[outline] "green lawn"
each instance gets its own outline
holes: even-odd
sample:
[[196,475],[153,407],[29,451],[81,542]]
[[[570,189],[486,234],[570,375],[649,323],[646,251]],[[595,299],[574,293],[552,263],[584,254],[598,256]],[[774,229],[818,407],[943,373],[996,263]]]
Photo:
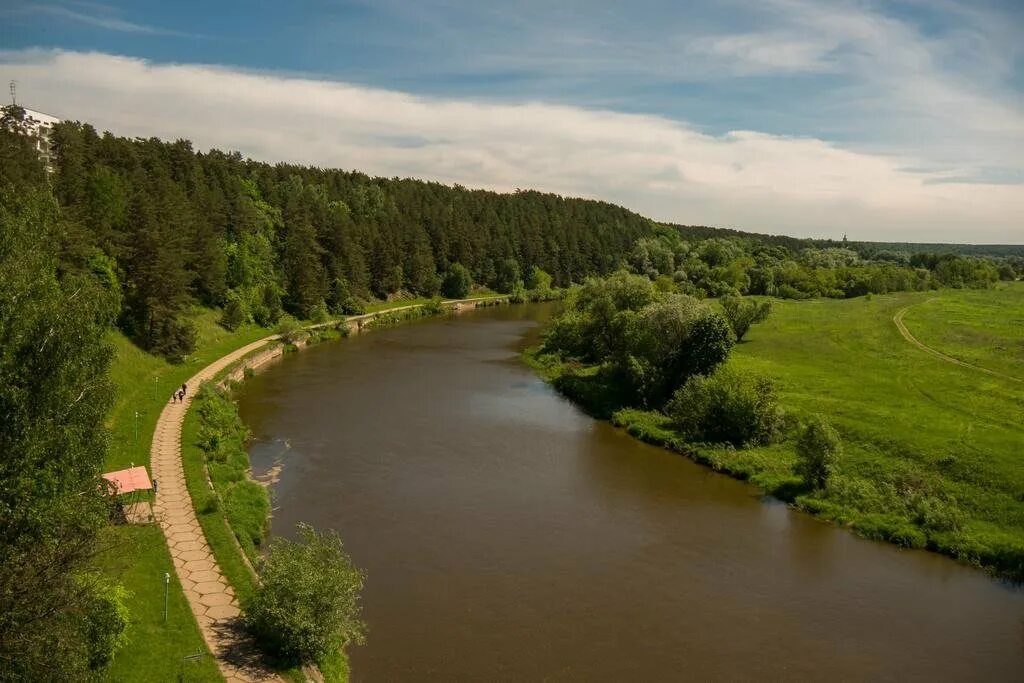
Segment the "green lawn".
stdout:
[[[769,321],[752,328],[745,342],[736,346],[729,363],[776,379],[781,403],[794,421],[815,412],[825,415],[843,435],[845,451],[827,492],[805,492],[791,470],[795,459],[792,437],[768,447],[735,450],[682,443],[664,415],[634,410],[619,411],[612,419],[638,437],[675,447],[712,466],[750,480],[820,516],[852,527],[863,535],[917,547],[928,547],[1015,577],[1024,577],[1024,385],[939,360],[904,340],[891,320],[903,306],[912,306],[904,321],[919,339],[980,366],[1018,372],[1024,327],[1011,321],[1024,319],[1024,282],[994,290],[906,293],[847,300],[777,301]],[[967,329],[983,332],[984,343],[967,342],[968,336],[950,331]],[[557,378],[566,368],[541,369],[550,378]],[[1007,358],[1006,349],[1018,349],[1016,358]]]
[[[112,527],[103,535],[102,544],[105,549],[98,558],[98,563],[109,576],[121,582],[130,592],[130,621],[127,632],[127,641],[105,673],[109,681],[218,681],[222,678],[197,629],[196,623],[176,577],[162,532],[157,525],[136,526]],[[163,621],[165,572],[170,574],[167,623]],[[193,661],[184,658],[196,654],[203,655]]]

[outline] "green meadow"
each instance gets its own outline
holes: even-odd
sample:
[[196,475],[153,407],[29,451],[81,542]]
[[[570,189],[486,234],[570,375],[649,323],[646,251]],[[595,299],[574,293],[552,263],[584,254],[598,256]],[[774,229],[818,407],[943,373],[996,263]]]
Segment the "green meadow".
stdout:
[[1022,302],[1024,283],[1007,283],[996,290],[962,290],[931,297],[909,309],[904,317],[904,322],[918,340],[932,348],[963,361],[1024,380],[1024,306]]
[[[677,449],[706,464],[752,482],[807,511],[869,537],[917,548],[929,548],[1015,578],[1024,578],[1024,384],[941,360],[904,340],[893,321],[894,314],[909,305],[904,321],[914,337],[946,354],[978,366],[1024,379],[1024,283],[1008,283],[991,290],[946,290],[833,300],[777,301],[769,320],[753,327],[744,342],[735,347],[728,363],[773,378],[789,418],[790,436],[771,446],[739,449],[684,443],[663,414],[630,409],[616,411],[611,419],[637,437]],[[826,491],[808,492],[792,471],[796,459],[792,434],[799,420],[816,412],[826,416],[843,436],[844,452]],[[541,364],[541,372],[556,382],[568,373],[584,374],[589,371]]]

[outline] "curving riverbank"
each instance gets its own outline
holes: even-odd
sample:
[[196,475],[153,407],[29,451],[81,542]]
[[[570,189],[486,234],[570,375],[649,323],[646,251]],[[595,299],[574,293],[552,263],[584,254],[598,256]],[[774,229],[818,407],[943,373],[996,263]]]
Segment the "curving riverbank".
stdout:
[[[187,381],[189,391],[184,401],[165,405],[157,421],[151,448],[150,464],[153,478],[159,483],[153,511],[166,539],[176,573],[204,640],[217,661],[218,668],[227,680],[256,681],[278,680],[276,674],[262,665],[255,649],[239,628],[240,606],[234,588],[226,577],[200,525],[186,481],[181,448],[182,426],[194,396],[204,382],[211,381],[226,372],[238,378],[244,377],[245,370],[261,366],[286,352],[283,345],[265,348],[279,341],[278,335],[270,335],[239,348],[210,363]],[[374,319],[422,307],[426,304],[414,304],[310,326],[307,330],[343,325],[357,332]],[[478,297],[472,299],[443,301],[440,305],[459,310],[485,301],[508,300],[504,297]]]

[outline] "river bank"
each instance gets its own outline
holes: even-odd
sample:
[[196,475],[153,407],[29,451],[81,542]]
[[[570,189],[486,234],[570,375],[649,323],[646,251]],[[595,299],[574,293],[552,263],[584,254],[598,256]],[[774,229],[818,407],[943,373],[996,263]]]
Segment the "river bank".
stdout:
[[[753,328],[746,341],[735,348],[730,365],[773,378],[779,389],[780,401],[794,422],[814,413],[824,413],[841,432],[846,449],[831,483],[824,491],[808,491],[793,471],[796,459],[793,434],[779,442],[763,447],[735,448],[687,442],[663,413],[622,407],[597,378],[596,369],[529,352],[523,357],[545,380],[592,415],[612,422],[637,438],[684,455],[704,465],[758,485],[765,492],[823,520],[842,526],[864,537],[914,549],[928,549],[1017,581],[1024,579],[1024,473],[1013,454],[1024,440],[1024,430],[1014,418],[1024,394],[1017,384],[940,361],[903,340],[892,321],[895,312],[937,300],[954,304],[977,294],[944,289],[937,294],[899,294],[841,301],[777,302],[769,322]],[[1024,342],[1007,336],[1004,316],[1024,315],[1024,287],[1007,287],[987,294],[997,315],[989,324],[994,349]],[[926,331],[943,323],[917,321]]]

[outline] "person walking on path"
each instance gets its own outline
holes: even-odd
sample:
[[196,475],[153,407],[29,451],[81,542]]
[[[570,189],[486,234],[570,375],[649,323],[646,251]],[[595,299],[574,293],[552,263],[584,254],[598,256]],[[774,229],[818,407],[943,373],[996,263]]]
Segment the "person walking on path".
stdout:
[[187,391],[187,385],[188,384],[184,383],[181,386],[181,395],[183,398]]
[[178,392],[177,391],[173,391],[172,394],[172,403],[176,403],[177,401]]

